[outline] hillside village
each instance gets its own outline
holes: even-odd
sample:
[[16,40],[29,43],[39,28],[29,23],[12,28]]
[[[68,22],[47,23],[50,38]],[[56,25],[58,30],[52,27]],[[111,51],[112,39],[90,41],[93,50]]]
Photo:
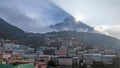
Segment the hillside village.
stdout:
[[[64,44],[60,44],[62,45],[58,47],[54,46],[50,47],[51,46],[41,46],[37,48],[33,48],[25,45],[21,45],[17,44],[11,40],[7,40],[1,39],[0,42],[0,63],[3,64],[8,64],[16,66],[16,65],[25,64],[29,64],[33,65],[37,68],[46,68],[50,67],[61,68],[82,68],[80,67],[87,68],[114,68],[119,66],[119,58],[120,58],[118,54],[113,50],[109,50],[104,48],[100,48],[96,46],[91,46],[87,45],[85,46],[79,45],[79,43],[77,41],[73,40],[75,38],[71,38],[73,39],[68,42],[64,42]],[[51,40],[50,40],[47,42],[48,44],[55,41]],[[80,46],[73,46],[77,44]],[[68,46],[65,46],[66,45]]]

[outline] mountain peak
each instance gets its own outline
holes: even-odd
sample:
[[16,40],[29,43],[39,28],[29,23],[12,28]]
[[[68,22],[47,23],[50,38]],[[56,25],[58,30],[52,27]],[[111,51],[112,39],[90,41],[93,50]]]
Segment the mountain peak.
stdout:
[[63,20],[63,22],[55,24],[56,25],[51,25],[50,28],[55,29],[59,31],[72,31],[85,32],[93,32],[95,30],[93,28],[84,23],[80,21],[76,21],[74,17],[71,16],[66,18]]

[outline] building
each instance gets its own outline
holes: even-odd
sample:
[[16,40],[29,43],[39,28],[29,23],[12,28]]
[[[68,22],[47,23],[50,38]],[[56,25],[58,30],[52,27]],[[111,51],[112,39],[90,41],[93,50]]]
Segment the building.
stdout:
[[83,60],[83,64],[88,65],[92,65],[93,64],[93,60]]
[[102,62],[102,54],[93,54],[92,58],[94,62]]
[[57,63],[59,56],[51,56],[51,60],[56,61]]
[[60,49],[55,51],[55,55],[62,57],[66,57],[67,55],[67,48],[65,47],[61,47]]
[[1,58],[7,59],[11,57],[12,55],[9,53],[3,53],[3,57]]
[[105,50],[105,54],[108,55],[112,55],[116,53],[112,50]]
[[21,55],[25,58],[30,59],[34,59],[38,56],[37,55],[33,53],[34,54],[30,53],[32,54],[27,54]]
[[75,67],[75,68],[80,66],[80,61],[78,57],[73,57],[73,67]]
[[25,50],[13,50],[12,53],[12,55],[16,55],[21,56],[25,54]]
[[76,55],[76,51],[74,50],[69,50],[68,52],[68,56],[71,57],[77,56]]
[[51,56],[49,55],[40,55],[36,57],[36,61],[41,61],[48,62],[51,58]]
[[115,57],[115,55],[103,55],[102,58],[104,64],[113,64],[113,60]]
[[84,52],[78,52],[78,54],[77,54],[80,60],[84,59],[83,58],[83,56]]
[[43,55],[43,51],[36,51],[35,53],[38,55]]
[[32,53],[36,50],[33,48],[32,48],[29,47],[26,51],[26,53]]
[[58,59],[58,64],[62,66],[65,66],[63,65],[68,66],[72,66],[73,62],[73,59],[70,57],[61,57],[59,58]]
[[83,64],[88,64],[89,65],[93,64],[93,54],[83,54]]

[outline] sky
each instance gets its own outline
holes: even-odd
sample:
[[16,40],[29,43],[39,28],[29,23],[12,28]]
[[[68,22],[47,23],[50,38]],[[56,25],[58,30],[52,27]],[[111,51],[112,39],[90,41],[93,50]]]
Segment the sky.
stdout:
[[120,9],[120,0],[51,0],[55,3],[61,7],[63,8],[61,9],[63,9],[70,14],[76,17],[81,18],[80,20],[91,26],[95,27],[95,31],[96,30],[105,34],[110,35],[111,35],[118,38],[118,37],[120,38],[120,14],[119,15]]
[[58,5],[63,8],[63,9],[69,13],[74,16],[81,16],[82,19],[83,17],[83,21],[84,21],[88,24],[93,26],[102,25],[116,25],[120,24],[120,18],[119,20],[120,16],[120,13],[119,15],[120,9],[120,0],[52,0]]
[[104,33],[108,34],[112,33],[112,34],[117,32],[118,34],[116,35],[119,35],[120,33],[119,28],[120,30],[120,13],[119,15],[120,9],[120,0],[0,0],[0,17],[4,19],[10,23],[26,31],[33,32],[40,32],[40,28],[46,27],[46,26],[54,24],[61,22],[64,18],[70,15],[74,16],[75,17],[79,20],[80,20],[89,25],[93,27],[95,27],[95,29]]

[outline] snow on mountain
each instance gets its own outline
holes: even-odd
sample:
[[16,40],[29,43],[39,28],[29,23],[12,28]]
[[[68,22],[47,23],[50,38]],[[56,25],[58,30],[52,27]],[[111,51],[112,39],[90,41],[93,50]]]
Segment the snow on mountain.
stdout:
[[66,18],[63,20],[63,22],[55,24],[56,25],[50,25],[49,27],[52,29],[54,29],[58,31],[72,31],[85,32],[94,32],[94,28],[90,26],[89,26],[86,24],[80,21],[76,21],[74,17],[71,16]]

